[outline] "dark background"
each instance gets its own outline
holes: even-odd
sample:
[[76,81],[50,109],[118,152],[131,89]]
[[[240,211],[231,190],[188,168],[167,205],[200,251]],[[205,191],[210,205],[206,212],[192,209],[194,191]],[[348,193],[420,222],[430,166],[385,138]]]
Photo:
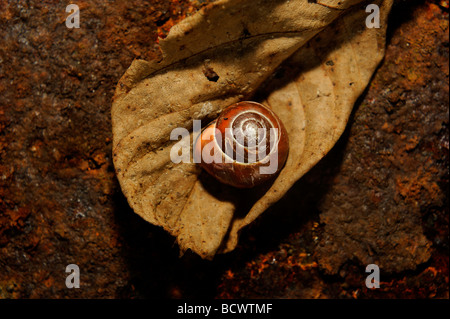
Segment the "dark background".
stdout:
[[[390,16],[386,57],[355,108],[345,133],[330,153],[292,188],[284,198],[243,231],[237,250],[217,257],[210,263],[189,252],[180,258],[175,240],[161,229],[144,221],[130,209],[115,177],[111,156],[111,132],[110,109],[115,86],[134,58],[152,59],[160,57],[156,37],[164,37],[172,25],[205,5],[209,1],[77,1],[81,14],[81,29],[68,29],[65,25],[65,4],[58,1],[0,1],[0,298],[186,298],[205,297],[228,298],[448,298],[448,186],[449,172],[448,1],[396,1]],[[365,266],[373,261],[381,267],[381,289],[370,290],[365,287]],[[73,262],[81,268],[81,289],[67,289],[65,267]]]

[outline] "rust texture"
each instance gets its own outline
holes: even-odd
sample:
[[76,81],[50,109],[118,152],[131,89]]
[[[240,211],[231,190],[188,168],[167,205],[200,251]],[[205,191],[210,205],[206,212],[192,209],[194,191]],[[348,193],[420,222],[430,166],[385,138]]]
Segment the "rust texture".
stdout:
[[[0,1],[0,298],[149,298],[153,297],[280,298],[448,298],[448,184],[449,172],[448,3],[444,1],[397,1],[391,13],[386,57],[355,109],[346,131],[336,146],[318,165],[296,184],[284,198],[244,231],[238,248],[230,254],[217,256],[211,263],[187,252],[181,259],[173,238],[160,228],[150,225],[132,212],[120,190],[112,165],[110,108],[115,85],[134,58],[152,59],[160,57],[156,38],[165,36],[172,25],[205,5],[209,1],[117,1],[79,1],[81,29],[67,29],[65,5],[55,1]],[[380,289],[371,290],[365,287],[365,266],[370,263],[379,264],[381,269]],[[73,263],[81,268],[81,289],[69,289],[65,287],[66,266]]]

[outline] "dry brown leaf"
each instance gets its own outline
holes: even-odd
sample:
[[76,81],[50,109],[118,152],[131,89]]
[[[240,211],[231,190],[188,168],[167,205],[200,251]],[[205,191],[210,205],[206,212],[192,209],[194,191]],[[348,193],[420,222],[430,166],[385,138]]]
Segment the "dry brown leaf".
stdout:
[[[291,186],[330,150],[343,132],[354,103],[366,86],[384,54],[386,22],[392,0],[371,2],[380,5],[381,29],[368,29],[365,24],[367,3],[357,0],[323,1],[293,0],[289,1],[239,0],[216,1],[172,28],[167,38],[160,42],[164,58],[161,62],[135,60],[117,85],[112,110],[113,138],[113,156],[117,175],[124,193],[134,211],[152,224],[161,226],[176,237],[182,252],[189,248],[204,258],[210,259],[218,252],[226,252],[235,249],[239,231],[284,195]],[[245,191],[222,185],[205,174],[194,164],[173,164],[170,159],[170,149],[177,141],[170,141],[170,133],[174,128],[183,127],[192,130],[193,120],[199,118],[204,126],[230,104],[251,98],[258,92],[265,96],[263,103],[271,107],[283,121],[289,134],[290,152],[285,166],[273,183]],[[271,79],[271,76],[281,63],[286,71],[282,78]]]

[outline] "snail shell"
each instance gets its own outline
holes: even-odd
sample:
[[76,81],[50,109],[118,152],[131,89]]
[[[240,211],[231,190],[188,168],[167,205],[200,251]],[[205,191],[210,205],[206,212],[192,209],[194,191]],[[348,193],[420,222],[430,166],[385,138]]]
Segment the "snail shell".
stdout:
[[217,119],[208,125],[199,136],[194,144],[194,159],[210,174],[223,183],[240,188],[250,188],[260,184],[274,177],[281,169],[286,161],[289,145],[287,133],[283,124],[276,114],[266,107],[256,102],[245,101],[231,105],[222,112]]

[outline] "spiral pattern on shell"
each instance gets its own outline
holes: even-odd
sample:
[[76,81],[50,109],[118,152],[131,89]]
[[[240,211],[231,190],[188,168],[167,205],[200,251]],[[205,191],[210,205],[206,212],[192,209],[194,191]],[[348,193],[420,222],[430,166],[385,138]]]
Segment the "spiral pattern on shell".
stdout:
[[217,119],[206,127],[198,138],[194,146],[194,156],[201,157],[201,166],[209,173],[223,183],[240,188],[249,188],[262,183],[270,179],[279,172],[286,160],[288,152],[288,139],[286,131],[280,119],[268,108],[256,102],[244,101],[232,105],[224,110]]

